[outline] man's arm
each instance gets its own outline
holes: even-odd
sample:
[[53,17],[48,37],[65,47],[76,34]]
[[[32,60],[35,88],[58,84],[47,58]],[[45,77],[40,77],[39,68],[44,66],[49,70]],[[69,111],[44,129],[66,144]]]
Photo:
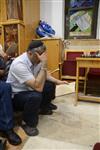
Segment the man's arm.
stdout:
[[55,78],[53,76],[52,77],[50,73],[47,73],[47,80],[52,82],[56,84],[57,85],[64,84],[68,84],[68,82],[67,81],[63,81]]
[[36,80],[33,79],[26,81],[25,84],[33,89],[35,89],[37,91],[42,92],[43,90],[44,84],[47,76],[47,72],[46,68],[42,67],[39,72],[36,78],[34,79]]
[[44,91],[43,90],[43,86],[44,88],[45,81],[47,78],[47,58],[46,53],[44,53],[41,55],[40,56],[37,52],[36,54],[42,65],[40,70],[36,78],[34,79],[36,80],[32,79],[25,82],[27,86],[31,87],[31,88],[36,90],[40,92]]

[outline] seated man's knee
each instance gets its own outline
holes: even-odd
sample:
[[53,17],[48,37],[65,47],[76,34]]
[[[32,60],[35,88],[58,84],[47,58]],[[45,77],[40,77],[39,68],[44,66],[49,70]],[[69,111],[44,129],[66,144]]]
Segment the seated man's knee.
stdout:
[[54,90],[56,86],[55,83],[54,83],[50,81],[46,81],[45,88],[44,86],[45,90],[49,90],[50,91]]
[[5,83],[5,87],[3,88],[7,89],[10,93],[12,91],[11,86],[9,83]]
[[33,103],[41,103],[42,99],[42,93],[38,92],[34,93],[33,92],[30,96],[31,101],[33,101]]
[[6,91],[12,92],[11,91],[11,85],[8,83],[3,82],[1,83],[0,84],[0,88]]

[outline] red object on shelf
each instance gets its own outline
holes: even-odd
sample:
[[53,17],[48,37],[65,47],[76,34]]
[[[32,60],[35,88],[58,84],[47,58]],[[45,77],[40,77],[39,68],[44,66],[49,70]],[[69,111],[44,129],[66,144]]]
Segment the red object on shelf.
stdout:
[[[64,61],[62,68],[62,74],[65,75],[72,76],[76,76],[76,61]],[[80,76],[84,76],[85,71],[83,67],[83,70],[81,67],[80,72]]]
[[[63,64],[62,69],[62,75],[67,76],[76,76],[76,57],[82,57],[80,56],[84,53],[82,52],[67,52],[65,57],[66,59]],[[100,69],[92,68],[90,68],[88,75],[90,77],[94,76],[95,79],[97,75],[98,77],[100,74]],[[85,72],[85,70],[86,69],[82,68],[80,70],[80,76],[84,76]],[[96,52],[92,52],[89,54],[93,54]]]
[[[82,52],[67,52],[66,55],[66,59],[63,64],[62,69],[62,75],[68,76],[66,75],[71,76],[76,76],[76,57],[82,57],[80,56],[84,53]],[[80,70],[80,76],[84,76],[84,68],[83,68],[81,69]]]
[[84,53],[82,52],[67,52],[66,55],[67,60],[72,61],[76,61],[76,57],[82,57],[80,56]]

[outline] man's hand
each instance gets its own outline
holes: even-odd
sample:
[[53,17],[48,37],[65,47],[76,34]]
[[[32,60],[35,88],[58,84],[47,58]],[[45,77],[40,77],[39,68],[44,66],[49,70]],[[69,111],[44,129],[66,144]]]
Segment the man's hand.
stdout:
[[58,85],[65,84],[69,84],[67,81],[57,80],[56,84]]
[[40,61],[41,62],[47,62],[47,53],[45,52],[40,55],[38,52],[36,52],[34,53],[38,56],[37,57]]

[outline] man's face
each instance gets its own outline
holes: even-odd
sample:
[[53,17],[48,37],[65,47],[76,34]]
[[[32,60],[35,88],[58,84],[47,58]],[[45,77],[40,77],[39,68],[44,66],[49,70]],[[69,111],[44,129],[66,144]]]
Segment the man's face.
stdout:
[[32,64],[37,63],[37,64],[41,62],[40,61],[37,56],[37,52],[40,56],[41,55],[46,51],[46,47],[44,45],[42,48],[42,46],[38,48],[37,48],[32,51],[29,51],[30,55],[30,59],[32,63]]

